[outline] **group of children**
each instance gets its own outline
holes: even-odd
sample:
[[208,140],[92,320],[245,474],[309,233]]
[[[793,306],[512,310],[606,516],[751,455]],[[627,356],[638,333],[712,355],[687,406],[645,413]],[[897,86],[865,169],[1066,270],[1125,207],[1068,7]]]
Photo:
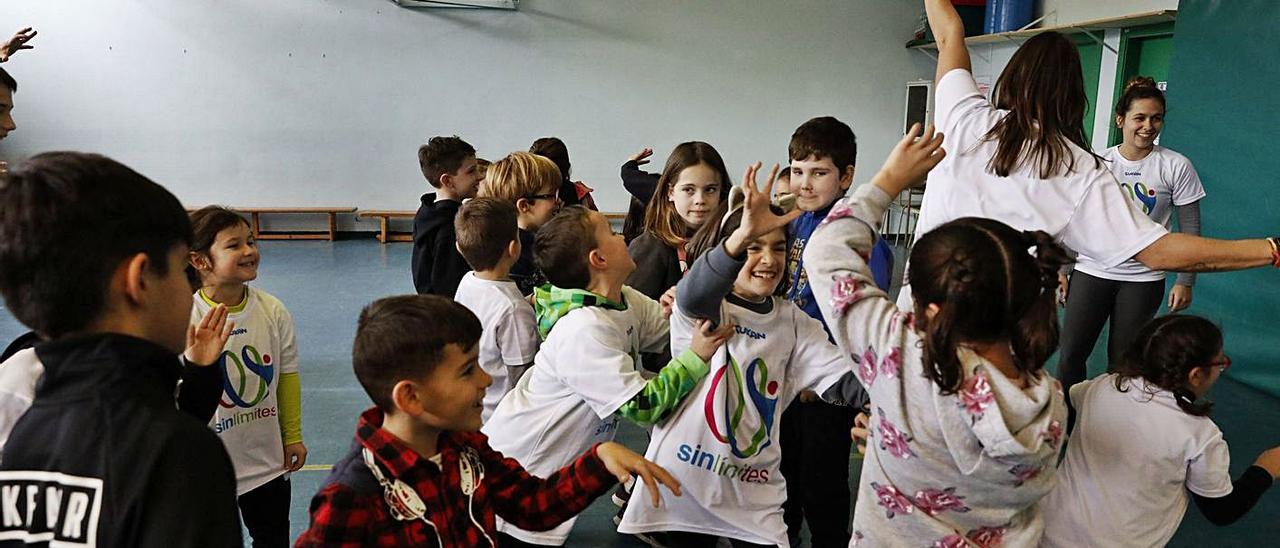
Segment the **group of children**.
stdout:
[[[1228,475],[1228,451],[1205,396],[1230,363],[1220,329],[1200,317],[1172,314],[1151,321],[1133,336],[1106,375],[1064,389],[1043,367],[1059,345],[1055,292],[1071,246],[1108,270],[1131,258],[1152,269],[1280,267],[1277,239],[1224,242],[1172,234],[1132,206],[1080,142],[1079,128],[1053,118],[1080,107],[1070,94],[1020,93],[1053,79],[1017,77],[1021,66],[1052,74],[1063,37],[1033,38],[1011,61],[992,103],[976,92],[954,9],[944,0],[928,0],[926,10],[939,41],[938,121],[943,133],[915,127],[899,142],[874,178],[848,195],[856,162],[856,140],[850,126],[828,116],[805,121],[792,135],[785,178],[754,163],[735,184],[715,148],[700,141],[678,145],[657,177],[639,170],[648,148],[623,165],[624,184],[645,212],[630,243],[600,212],[569,202],[589,200],[589,189],[568,179],[568,153],[559,139],[543,139],[482,169],[472,146],[457,137],[435,137],[418,150],[423,174],[437,192],[425,195],[414,227],[413,278],[420,295],[382,297],[360,312],[352,355],[354,374],[374,405],[359,415],[354,439],[310,504],[310,523],[296,545],[563,546],[580,511],[619,484],[618,530],[667,547],[794,546],[803,519],[815,546],[1005,546],[1156,545],[1169,541],[1191,500],[1217,525],[1245,514],[1280,473],[1280,447],[1265,452],[1234,482]],[[93,153],[53,152],[32,157],[0,179],[0,291],[13,315],[35,332],[0,366],[0,490],[5,494],[0,542],[160,546],[237,546],[242,519],[257,546],[288,545],[289,474],[306,463],[294,325],[280,300],[254,287],[260,256],[246,222],[231,210],[210,206],[188,215],[173,194],[124,165]],[[931,177],[899,307],[887,293],[893,258],[877,231],[891,198]],[[850,531],[847,460],[854,438],[866,454]],[[612,441],[622,419],[649,431],[644,457]],[[1039,218],[1028,217],[1017,186],[1039,183],[1049,195]],[[1090,220],[1112,230],[1113,240],[1099,242]],[[1079,415],[1070,427],[1067,396]]]

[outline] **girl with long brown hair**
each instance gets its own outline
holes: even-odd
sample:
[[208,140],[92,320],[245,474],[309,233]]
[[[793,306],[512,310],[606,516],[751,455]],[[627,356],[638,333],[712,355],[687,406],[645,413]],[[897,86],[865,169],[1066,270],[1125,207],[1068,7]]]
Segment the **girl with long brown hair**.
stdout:
[[[1015,53],[997,80],[991,101],[983,96],[975,81],[959,15],[948,0],[926,0],[926,12],[939,49],[935,94],[936,123],[947,139],[949,156],[930,175],[916,232],[920,236],[953,219],[968,216],[996,219],[1021,230],[1043,230],[1073,249],[1111,268],[1133,258],[1152,270],[1187,271],[1225,271],[1280,264],[1280,246],[1262,239],[1225,241],[1172,233],[1130,206],[1112,174],[1084,140],[1084,119],[1087,103],[1079,57],[1073,42],[1061,34],[1047,31],[1028,40]],[[898,305],[908,309],[911,291],[901,293]]]

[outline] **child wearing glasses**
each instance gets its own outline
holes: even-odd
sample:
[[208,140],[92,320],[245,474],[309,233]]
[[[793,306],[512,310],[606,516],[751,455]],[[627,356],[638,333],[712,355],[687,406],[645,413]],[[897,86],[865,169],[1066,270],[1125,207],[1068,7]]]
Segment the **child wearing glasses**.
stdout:
[[1147,323],[1134,339],[1112,373],[1077,384],[1069,392],[1079,416],[1058,475],[1060,482],[1044,501],[1045,536],[1041,546],[1164,546],[1174,535],[1191,499],[1207,519],[1216,525],[1229,525],[1245,514],[1280,475],[1280,446],[1267,450],[1233,482],[1229,475],[1229,450],[1220,430],[1209,417],[1212,403],[1203,399],[1232,361],[1223,354],[1223,337],[1219,328],[1204,318],[1187,315],[1167,315]]
[[489,167],[479,194],[483,197],[491,197],[512,203],[516,207],[521,249],[520,257],[510,270],[509,276],[516,284],[523,296],[531,295],[534,289],[546,283],[547,279],[538,268],[533,259],[534,237],[540,227],[552,218],[559,209],[561,204],[558,193],[561,177],[558,167],[548,158],[528,152],[514,152]]

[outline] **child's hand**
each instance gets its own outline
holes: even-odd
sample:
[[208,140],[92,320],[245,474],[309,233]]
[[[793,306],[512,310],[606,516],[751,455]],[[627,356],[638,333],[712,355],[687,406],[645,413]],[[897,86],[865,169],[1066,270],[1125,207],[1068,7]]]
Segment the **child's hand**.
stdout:
[[756,186],[756,178],[762,163],[756,162],[746,169],[741,187],[744,197],[742,220],[739,227],[726,239],[725,246],[731,256],[740,256],[750,242],[761,236],[780,228],[801,215],[803,211],[797,209],[781,216],[776,215],[770,210],[772,187],[779,169],[777,164],[773,165],[762,190]]
[[664,318],[669,319],[672,313],[672,308],[674,304],[676,292],[676,287],[673,286],[661,295],[659,302],[662,307]]
[[1067,301],[1069,290],[1069,277],[1065,274],[1059,273],[1058,276],[1059,283],[1058,294],[1058,304],[1065,307]]
[[285,445],[284,452],[285,469],[290,472],[294,472],[300,470],[305,464],[308,452],[305,446],[302,442]]
[[216,362],[221,355],[235,325],[234,322],[227,322],[228,311],[225,305],[219,304],[207,312],[198,325],[189,325],[186,338],[186,348],[184,355],[187,361],[198,366],[208,366]]
[[1256,460],[1254,464],[1263,468],[1272,476],[1273,480],[1280,479],[1280,446],[1265,450]]
[[922,182],[926,174],[938,164],[945,156],[946,152],[941,147],[944,136],[940,133],[935,134],[934,126],[930,124],[922,137],[917,140],[921,125],[917,123],[911,129],[893,149],[878,173],[873,178],[872,183],[879,187],[891,196],[896,196],[904,190]]
[[648,147],[647,147],[628,158],[628,160],[636,162],[638,167],[649,163],[648,159],[653,153],[653,149]]
[[597,447],[596,452],[608,471],[615,475],[620,483],[625,483],[633,475],[638,475],[649,489],[654,508],[659,506],[661,498],[657,483],[667,486],[677,496],[681,496],[680,483],[662,467],[646,459],[627,448],[615,442],[605,442]]
[[16,34],[0,47],[0,62],[6,62],[17,52],[23,50],[33,49],[33,46],[25,44],[35,37],[37,33],[31,27],[27,27],[18,31]]
[[868,426],[869,418],[868,414],[864,412],[860,412],[855,418],[854,426],[851,430],[851,436],[860,455],[866,455],[867,444],[870,434]]
[[690,349],[702,359],[704,363],[709,361],[718,349],[733,335],[735,326],[731,324],[725,324],[713,329],[713,323],[709,320],[700,320],[693,338]]

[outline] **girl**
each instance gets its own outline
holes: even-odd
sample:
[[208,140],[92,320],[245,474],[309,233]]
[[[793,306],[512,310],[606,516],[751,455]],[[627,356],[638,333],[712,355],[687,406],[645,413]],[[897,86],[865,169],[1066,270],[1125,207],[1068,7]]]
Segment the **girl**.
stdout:
[[1208,416],[1212,405],[1203,398],[1232,361],[1224,355],[1222,332],[1209,321],[1196,316],[1168,315],[1147,323],[1116,365],[1116,372],[1075,385],[1069,393],[1080,414],[1055,488],[1045,500],[1045,535],[1042,546],[1164,546],[1177,530],[1191,497],[1204,516],[1217,525],[1228,525],[1246,513],[1280,474],[1280,446],[1266,451],[1233,483],[1229,477],[1229,450],[1218,427]]
[[690,236],[715,212],[728,193],[730,180],[720,155],[712,146],[704,142],[693,141],[680,144],[672,151],[660,176],[652,198],[647,205],[644,224],[645,232],[630,243],[628,250],[638,266],[625,283],[656,301],[678,282],[688,268],[686,245]]
[[863,466],[854,517],[851,545],[960,547],[965,546],[1035,546],[1043,528],[1035,505],[1051,488],[1066,410],[1059,384],[1042,369],[1057,346],[1056,291],[1058,268],[1067,262],[1066,252],[1044,231],[1018,231],[991,219],[963,218],[942,225],[922,236],[911,250],[909,277],[916,305],[913,313],[900,312],[876,284],[867,263],[881,218],[890,201],[941,160],[941,138],[930,129],[917,143],[918,125],[900,142],[874,180],[834,207],[803,251],[810,282],[830,331],[842,351],[855,358],[857,376],[871,398],[871,446]]
[[223,305],[228,309],[227,322],[236,324],[217,366],[222,370],[224,394],[210,425],[222,440],[236,470],[239,503],[242,518],[255,546],[289,546],[290,483],[287,473],[299,470],[306,461],[307,450],[301,438],[301,389],[297,369],[297,354],[292,317],[279,300],[265,292],[245,285],[258,277],[259,253],[247,222],[233,211],[212,205],[197,211],[190,216],[194,235],[188,274],[196,290],[191,320],[194,324],[212,308]]
[[[1150,218],[1167,229],[1170,225],[1172,211],[1177,210],[1181,233],[1196,235],[1200,233],[1199,200],[1205,196],[1205,191],[1194,168],[1184,155],[1154,144],[1163,126],[1165,110],[1165,96],[1151,77],[1135,77],[1128,82],[1116,106],[1115,124],[1123,131],[1123,142],[1103,153],[1126,196]],[[1115,364],[1140,327],[1155,316],[1164,295],[1165,273],[1152,270],[1132,259],[1110,268],[1082,251],[1068,286],[1063,286],[1066,306],[1058,373],[1067,389],[1086,378],[1086,363],[1104,323],[1110,320],[1108,351],[1108,363]],[[1195,274],[1181,273],[1169,294],[1168,305],[1172,313],[1190,305]]]
[[[731,209],[723,221],[709,220],[694,238],[699,258],[677,288],[678,295],[671,319],[672,351],[677,353],[688,347],[698,322],[703,319],[734,325],[737,333],[708,363],[712,372],[702,378],[676,413],[654,428],[646,455],[679,478],[684,494],[681,500],[670,499],[660,508],[642,504],[629,504],[619,528],[621,533],[664,533],[666,547],[715,546],[719,537],[728,538],[734,546],[789,546],[781,509],[786,496],[785,480],[779,471],[781,456],[778,440],[782,410],[803,390],[825,391],[851,372],[847,361],[828,339],[821,323],[778,294],[786,259],[786,224],[801,212],[786,214],[768,202],[777,166],[761,192],[755,186],[758,163],[748,169],[742,188],[743,207]],[[638,484],[640,498],[648,488]]]
[[[1179,271],[1234,270],[1273,264],[1280,266],[1280,252],[1265,240],[1213,240],[1187,234],[1173,234],[1132,207],[1100,158],[1091,153],[1084,137],[1083,120],[1087,105],[1079,56],[1073,41],[1058,33],[1046,32],[1029,39],[1015,53],[997,80],[993,103],[982,96],[972,75],[960,18],[949,0],[926,0],[926,12],[939,49],[935,94],[936,118],[940,131],[946,135],[953,153],[930,176],[916,231],[920,236],[949,221],[966,216],[993,218],[1021,230],[1044,230],[1072,249],[1109,268],[1133,258],[1150,269]],[[910,289],[902,292],[898,301],[903,310],[910,310]]]
[[580,181],[575,182],[570,179],[571,165],[567,148],[563,141],[556,137],[543,137],[534,141],[528,152],[548,158],[559,168],[562,179],[558,193],[559,193],[562,205],[582,205],[594,211],[599,211],[591,194],[592,189]]

